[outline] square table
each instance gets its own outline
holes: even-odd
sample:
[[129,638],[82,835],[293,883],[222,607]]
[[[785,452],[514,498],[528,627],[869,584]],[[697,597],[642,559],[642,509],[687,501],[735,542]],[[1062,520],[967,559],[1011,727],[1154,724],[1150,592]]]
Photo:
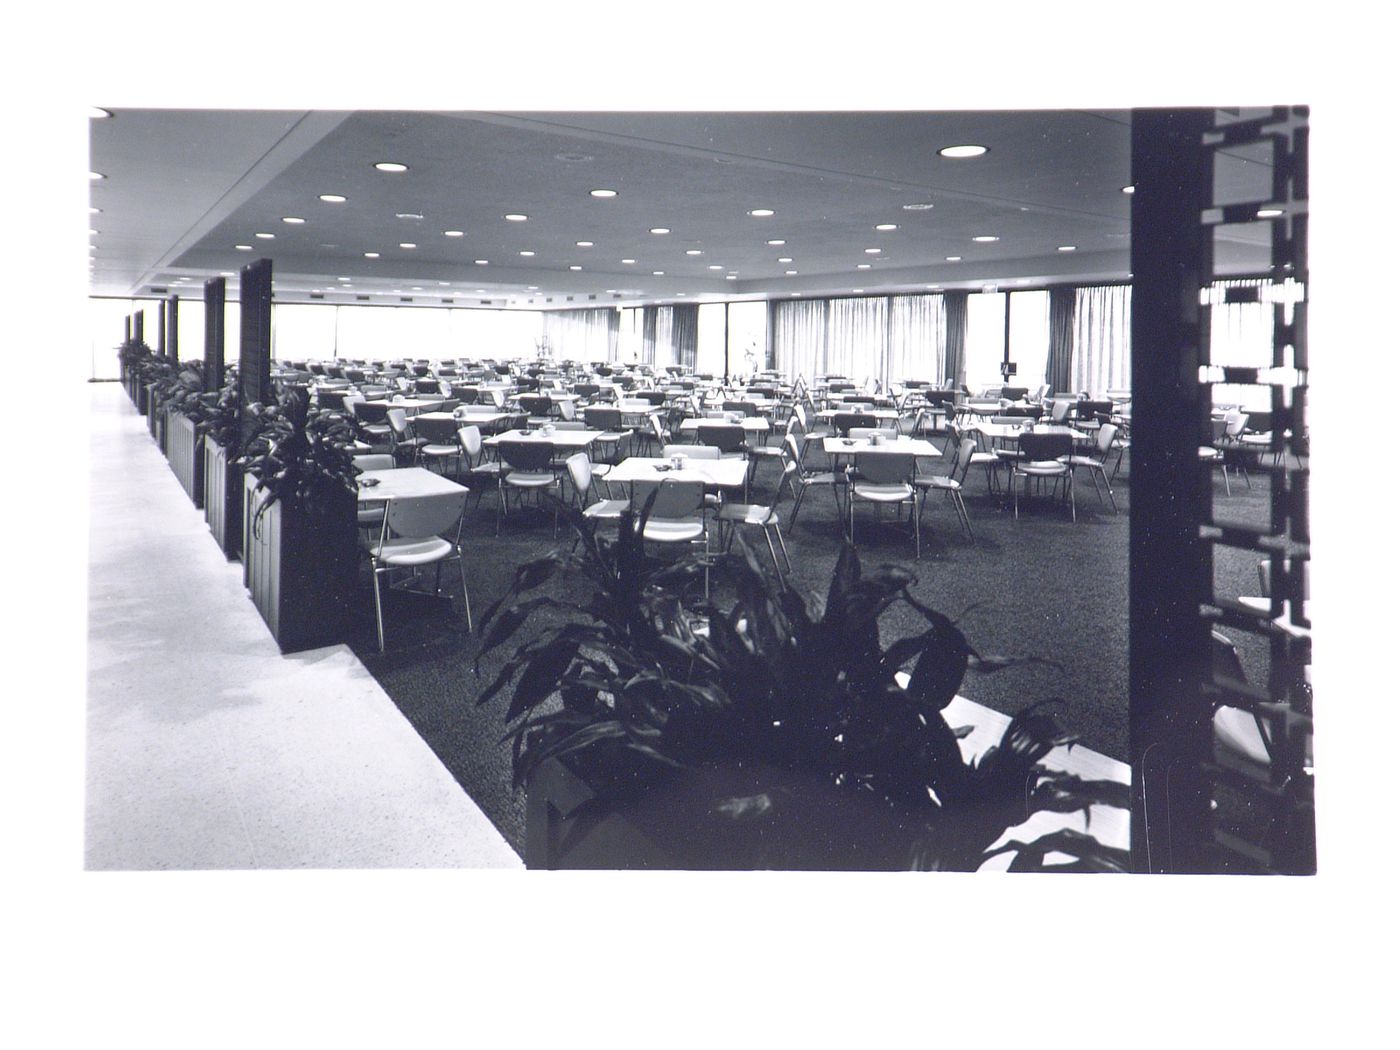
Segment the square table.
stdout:
[[597,430],[557,429],[546,435],[542,429],[526,431],[514,429],[486,438],[483,444],[489,447],[495,447],[504,442],[545,443],[557,449],[574,452],[588,449],[595,441],[608,432]]
[[440,406],[448,398],[440,397],[434,398],[406,397],[400,400],[386,400],[379,402],[386,405],[390,409],[403,409],[408,417],[411,418],[422,412],[434,409]]
[[943,453],[928,440],[904,436],[885,438],[878,444],[872,444],[867,440],[843,438],[835,436],[823,437],[823,450],[830,456],[852,456],[859,454],[913,455],[918,457],[941,458]]
[[702,425],[715,425],[719,426],[740,425],[745,432],[746,437],[751,434],[768,434],[770,427],[769,422],[761,417],[743,417],[734,423],[726,419],[714,419],[691,417],[680,422],[679,432],[685,434],[695,434]]
[[[357,499],[360,504],[379,502],[391,498],[437,495],[457,491],[466,491],[464,487],[440,474],[421,467],[404,467],[388,469],[363,471],[357,478],[358,485]],[[363,483],[367,480],[375,480],[376,484],[367,486]]]
[[609,470],[605,478],[609,484],[672,479],[683,481],[702,481],[708,486],[720,488],[742,488],[746,485],[748,464],[744,459],[703,459],[686,457],[685,465],[680,469],[672,468],[670,459],[655,457],[629,457]]

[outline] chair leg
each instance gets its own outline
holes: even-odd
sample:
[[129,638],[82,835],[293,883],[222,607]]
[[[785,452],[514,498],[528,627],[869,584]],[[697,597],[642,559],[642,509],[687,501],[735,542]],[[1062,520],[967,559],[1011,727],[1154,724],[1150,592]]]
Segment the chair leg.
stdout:
[[473,627],[470,600],[467,585],[464,560],[460,546],[457,551],[457,557],[459,568],[459,574],[461,579],[467,625],[469,632],[473,631]]
[[782,569],[779,565],[776,550],[772,541],[772,537],[767,526],[762,528],[766,544],[769,550],[771,559],[776,573],[780,576],[782,575]]
[[1106,469],[1100,466],[1099,470],[1104,476],[1104,484],[1108,492],[1110,503],[1115,515],[1119,513],[1113,491],[1107,475]]
[[790,559],[783,535],[779,524],[775,521],[773,527],[778,539],[779,545],[783,555],[783,559],[788,573],[791,573],[792,569]]
[[1072,522],[1077,522],[1077,518],[1073,480],[1073,472],[1071,471],[1066,477],[1067,488],[1071,505]]
[[374,590],[379,651],[383,653],[385,649],[381,596],[379,578],[379,571],[378,567],[372,567]]

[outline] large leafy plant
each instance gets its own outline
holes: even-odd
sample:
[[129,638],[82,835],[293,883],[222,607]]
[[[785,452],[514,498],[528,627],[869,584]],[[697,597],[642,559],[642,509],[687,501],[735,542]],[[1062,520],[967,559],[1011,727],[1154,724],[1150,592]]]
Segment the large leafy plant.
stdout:
[[[1127,786],[1051,770],[1040,763],[1055,746],[1074,743],[1041,703],[1016,713],[998,745],[965,762],[958,742],[969,730],[953,728],[942,715],[968,672],[991,673],[1021,661],[979,656],[954,621],[915,599],[912,573],[890,565],[863,573],[855,548],[844,546],[824,601],[765,573],[746,547],[726,565],[737,597],[726,611],[708,600],[688,609],[679,595],[701,568],[697,558],[660,570],[645,557],[641,536],[648,509],[624,515],[616,541],[605,541],[577,511],[569,515],[580,544],[519,567],[509,592],[488,611],[479,658],[514,637],[537,611],[551,610],[557,621],[519,646],[478,701],[487,703],[514,683],[507,714],[517,788],[550,758],[584,767],[598,797],[573,814],[571,842],[621,807],[645,810],[651,798],[655,828],[685,867],[852,867],[975,870],[997,853],[1012,852],[1012,870],[1122,871],[1128,858],[1089,835],[1067,830],[997,846],[1004,833],[1038,811],[1087,812],[1092,804],[1127,805]],[[880,618],[898,602],[916,611],[925,628],[886,645],[881,639]],[[582,575],[592,587],[583,602],[540,590],[563,569]]]
[[357,471],[352,462],[353,431],[339,414],[311,409],[309,396],[303,388],[293,388],[273,407],[256,403],[248,407],[253,430],[238,464],[259,480],[257,487],[264,495],[256,521],[280,499],[312,514],[334,513],[338,497],[355,492]]

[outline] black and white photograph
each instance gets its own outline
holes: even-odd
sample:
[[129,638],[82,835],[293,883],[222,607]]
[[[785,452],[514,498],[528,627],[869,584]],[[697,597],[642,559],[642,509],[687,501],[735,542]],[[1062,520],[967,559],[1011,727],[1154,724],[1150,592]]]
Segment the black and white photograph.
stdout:
[[1372,1033],[1380,980],[1356,945],[1395,925],[1372,886],[1394,868],[1378,804],[1394,719],[1386,683],[1388,328],[1382,318],[1384,215],[1358,250],[1348,223],[1390,206],[1347,157],[1394,172],[1389,130],[1321,68],[1290,50],[1308,32],[1292,8],[1262,22],[1193,5],[1110,30],[1106,4],[1001,28],[998,18],[878,5],[852,37],[722,5],[570,34],[562,11],[547,34],[492,14],[459,69],[446,41],[375,64],[409,28],[327,30],[334,56],[291,61],[316,18],[237,25],[240,51],[203,22],[76,48],[92,66],[31,120],[47,198],[13,203],[41,240],[13,356],[22,422],[9,524],[25,675],[12,792],[43,895],[20,939],[49,968],[65,943],[84,956],[73,989],[106,1013],[53,1021],[38,1045],[142,1032],[147,1045],[372,1045],[594,1038],[627,1045],[853,1045],[1003,1033],[1075,1048],[1118,1039],[1279,1046]]

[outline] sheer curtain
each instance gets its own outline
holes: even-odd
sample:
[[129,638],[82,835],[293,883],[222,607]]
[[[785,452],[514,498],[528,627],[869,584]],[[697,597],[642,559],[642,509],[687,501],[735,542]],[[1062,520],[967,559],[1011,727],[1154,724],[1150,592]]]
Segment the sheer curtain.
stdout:
[[[1231,279],[1215,281],[1204,297],[1210,308],[1210,364],[1262,368],[1273,364],[1273,303],[1268,299],[1270,283],[1267,279]],[[1272,403],[1267,388],[1244,384],[1214,384],[1212,398],[1222,404],[1242,404],[1251,409],[1267,410]],[[1234,298],[1253,296],[1255,301],[1226,302],[1227,295]]]
[[1130,386],[1131,287],[1126,285],[1076,288],[1074,342],[1070,373],[1071,390],[1101,397],[1111,390],[1127,390]]
[[697,362],[699,304],[678,304],[667,308],[671,313],[671,335],[673,347],[673,359],[675,363],[693,371]]
[[641,361],[646,364],[661,366],[668,362],[658,361],[658,351],[657,353],[658,336],[659,308],[654,306],[643,306],[642,311],[642,350]]
[[1044,381],[1050,385],[1052,393],[1071,390],[1071,363],[1074,343],[1075,321],[1076,289],[1072,287],[1056,287],[1049,291],[1049,345]]
[[615,358],[621,317],[616,309],[608,308],[584,308],[570,310],[548,311],[543,314],[543,334],[557,360],[606,361]]
[[968,293],[964,290],[944,293],[946,338],[945,349],[944,379],[956,388],[966,384],[965,346],[966,342]]
[[889,301],[889,341],[885,369],[881,377],[886,385],[912,379],[926,380],[940,385],[945,375],[946,333],[946,310],[943,295],[907,295],[891,297]]
[[809,386],[817,374],[826,371],[827,299],[789,301],[770,301],[768,308],[769,326],[769,339],[772,349],[774,368],[780,371],[791,381],[801,376]]
[[829,302],[825,372],[845,375],[859,384],[881,378],[886,372],[889,300],[884,297],[837,298]]

